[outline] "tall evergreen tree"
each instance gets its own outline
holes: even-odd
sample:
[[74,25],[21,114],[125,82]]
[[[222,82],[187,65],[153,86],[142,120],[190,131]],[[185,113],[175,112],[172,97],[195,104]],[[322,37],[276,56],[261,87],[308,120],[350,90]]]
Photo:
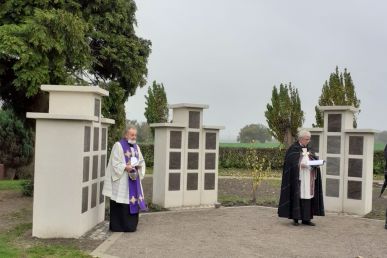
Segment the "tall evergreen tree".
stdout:
[[294,140],[297,134],[298,128],[301,127],[304,121],[304,113],[301,108],[301,102],[299,97],[298,90],[289,83],[289,87],[285,84],[280,84],[279,91],[276,86],[273,87],[271,103],[267,104],[267,111],[265,112],[265,116],[271,133],[277,140],[286,146],[289,146]]
[[[336,65],[336,71],[330,75],[329,81],[325,81],[322,90],[320,97],[318,102],[319,106],[341,106],[339,105],[352,106],[359,108],[360,106],[360,100],[358,100],[355,91],[355,87],[350,74],[345,67],[344,73],[340,73],[338,68]],[[323,127],[323,117],[322,112],[319,111],[317,105],[315,108],[316,114],[315,116],[316,120],[316,124],[313,124],[314,127]],[[357,122],[355,117],[353,124],[356,129],[357,126]]]
[[[144,115],[145,115],[148,124],[155,123],[160,123],[167,122],[169,113],[168,104],[166,93],[163,84],[158,84],[154,81],[152,86],[148,88],[148,94],[149,95],[145,96],[146,102],[146,106]],[[154,131],[152,128],[152,134]]]

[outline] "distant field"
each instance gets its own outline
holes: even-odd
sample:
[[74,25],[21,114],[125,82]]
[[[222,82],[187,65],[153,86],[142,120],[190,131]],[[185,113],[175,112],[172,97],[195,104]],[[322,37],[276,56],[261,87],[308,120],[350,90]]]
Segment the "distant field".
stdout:
[[383,143],[378,143],[380,142],[376,143],[375,142],[374,149],[376,151],[383,151],[385,147],[385,144]]
[[[262,143],[256,142],[258,143],[220,143],[220,147],[242,148],[275,148],[279,146],[279,143],[274,142]],[[384,150],[385,144],[383,143],[378,143],[380,142],[376,143],[375,142],[374,149],[376,151],[380,151]]]

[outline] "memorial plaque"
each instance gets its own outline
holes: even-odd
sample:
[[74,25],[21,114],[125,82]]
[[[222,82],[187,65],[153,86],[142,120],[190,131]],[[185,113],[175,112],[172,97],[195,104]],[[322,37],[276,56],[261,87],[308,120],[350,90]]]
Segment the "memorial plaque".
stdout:
[[87,186],[82,188],[82,213],[86,212],[88,209],[88,188]]
[[188,173],[187,176],[187,190],[198,190],[198,173]]
[[326,164],[326,171],[327,175],[332,175],[339,176],[340,174],[340,158],[338,157],[327,157]]
[[196,170],[198,169],[199,159],[199,153],[195,152],[189,152],[188,155],[187,169],[192,170]]
[[104,198],[105,198],[103,194],[102,193],[103,191],[104,181],[101,181],[100,184],[100,189],[99,202],[100,204],[104,202]]
[[91,201],[91,208],[92,208],[96,207],[97,191],[97,183],[93,183],[95,184],[92,184],[92,188]]
[[105,176],[106,162],[106,155],[101,155],[101,170],[100,177],[104,177]]
[[100,115],[100,106],[101,102],[100,99],[95,99],[94,113],[94,117],[95,116],[99,117]]
[[199,147],[199,132],[189,132],[188,135],[188,148],[191,149],[198,149]]
[[340,114],[328,114],[328,132],[341,132],[341,126],[342,128],[341,121],[342,115]]
[[363,165],[363,161],[364,160],[360,159],[349,158],[348,161],[348,176],[351,177],[357,177],[361,178],[362,176]]
[[349,136],[349,154],[352,155],[363,155],[363,147],[364,137],[362,136]]
[[205,173],[205,177],[204,182],[205,180],[204,186],[204,190],[214,190],[215,188],[215,173]]
[[83,182],[85,182],[89,181],[89,170],[90,158],[88,157],[84,157],[83,160]]
[[339,197],[340,183],[340,180],[338,179],[327,178],[326,181],[326,196],[333,197]]
[[169,184],[168,190],[171,191],[179,191],[180,189],[180,173],[169,173]]
[[102,150],[106,150],[107,148],[107,128],[102,128],[102,137],[101,148]]
[[341,137],[339,136],[327,136],[327,153],[332,154],[340,154],[341,141]]
[[214,153],[206,153],[205,156],[205,170],[213,170],[215,169],[216,159],[216,154]]
[[99,129],[100,128],[96,127],[94,129],[94,134],[93,149],[94,151],[98,151],[99,149]]
[[84,152],[88,152],[90,151],[91,135],[91,127],[89,126],[85,126],[84,131]]
[[189,111],[189,128],[198,128],[196,129],[200,128],[200,112],[196,111]]
[[181,153],[179,152],[170,152],[169,155],[169,169],[181,169]]
[[206,133],[206,149],[211,150],[215,150],[216,148],[216,133]]
[[361,200],[362,194],[362,182],[360,181],[353,181],[349,180],[348,183],[348,189],[347,198],[350,199]]
[[93,158],[92,176],[92,179],[96,179],[98,175],[98,155],[94,155]]
[[170,131],[170,148],[177,149],[181,149],[182,137],[182,132],[180,131]]
[[318,153],[320,152],[319,147],[320,149],[319,143],[320,145],[320,135],[311,135],[311,141],[310,143],[311,149],[313,153]]

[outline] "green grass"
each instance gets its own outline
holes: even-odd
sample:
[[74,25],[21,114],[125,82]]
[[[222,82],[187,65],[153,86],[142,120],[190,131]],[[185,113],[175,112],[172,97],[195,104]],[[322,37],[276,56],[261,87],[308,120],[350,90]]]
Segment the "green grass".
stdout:
[[75,247],[71,246],[51,245],[38,245],[27,249],[27,253],[28,257],[34,258],[53,257],[70,258],[77,257],[84,258],[93,257],[87,254],[86,254],[79,250]]
[[218,200],[221,204],[221,205],[226,207],[237,206],[243,206],[254,205],[265,206],[276,207],[278,204],[278,196],[273,196],[262,198],[257,198],[255,205],[250,198],[240,197],[241,196],[223,195],[219,195]]
[[[242,177],[251,177],[251,170],[249,169],[230,168],[229,168],[219,168],[218,170],[219,176],[223,176]],[[274,171],[269,172],[267,176],[269,178],[281,178],[281,176],[282,172],[280,171],[272,170]]]
[[220,202],[222,206],[228,207],[233,206],[241,206],[252,205],[251,199],[237,196],[233,195],[219,195],[218,197],[218,201]]
[[17,226],[11,230],[0,234],[0,257],[8,257],[6,258],[17,257],[39,258],[46,257],[66,257],[70,258],[75,257],[92,257],[84,253],[74,246],[70,245],[51,245],[40,243],[37,245],[30,247],[26,249],[19,246],[15,245],[15,241],[33,227],[31,223],[22,223]]
[[22,183],[26,180],[0,180],[0,190],[22,190]]
[[277,142],[266,142],[264,143],[256,142],[254,143],[220,143],[220,147],[224,147],[239,148],[275,148],[279,147],[280,144]]

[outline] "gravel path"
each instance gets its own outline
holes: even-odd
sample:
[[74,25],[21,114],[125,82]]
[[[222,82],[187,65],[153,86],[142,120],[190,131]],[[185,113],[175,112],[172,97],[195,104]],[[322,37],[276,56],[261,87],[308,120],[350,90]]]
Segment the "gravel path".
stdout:
[[341,215],[329,214],[325,217],[316,217],[314,221],[318,225],[314,227],[300,225],[296,227],[291,225],[289,220],[277,218],[276,209],[256,206],[248,207],[190,210],[142,214],[137,233],[115,233],[92,253],[99,257],[353,257],[387,257],[387,232],[384,228],[384,221],[374,220]]

